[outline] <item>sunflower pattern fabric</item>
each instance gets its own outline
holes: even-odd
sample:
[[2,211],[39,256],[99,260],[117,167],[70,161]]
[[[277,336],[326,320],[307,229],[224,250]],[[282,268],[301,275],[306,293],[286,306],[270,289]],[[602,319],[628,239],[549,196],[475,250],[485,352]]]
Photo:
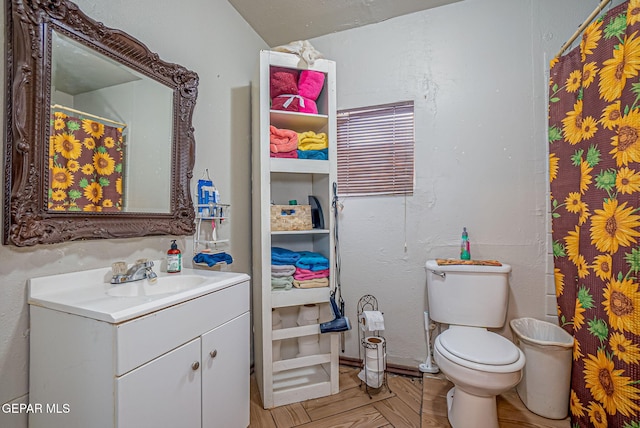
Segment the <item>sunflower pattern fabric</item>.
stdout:
[[109,212],[122,210],[123,150],[122,128],[108,126],[96,121],[69,116],[61,112],[54,112],[51,121],[51,134],[49,148],[49,176],[48,209],[55,211],[80,211]]
[[640,0],[633,0],[620,4],[589,25],[584,32],[580,45],[565,56],[551,61],[549,95],[549,155],[554,266],[559,324],[575,337],[573,356],[570,408],[571,427],[622,428],[640,428],[640,104]]

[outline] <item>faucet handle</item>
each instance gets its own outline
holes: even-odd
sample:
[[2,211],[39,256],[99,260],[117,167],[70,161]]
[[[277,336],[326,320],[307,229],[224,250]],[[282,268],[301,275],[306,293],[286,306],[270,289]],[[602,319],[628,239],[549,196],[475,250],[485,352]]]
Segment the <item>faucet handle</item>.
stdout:
[[124,261],[118,261],[113,263],[112,264],[112,273],[114,276],[117,275],[121,275],[126,273],[127,271],[128,266],[126,262]]

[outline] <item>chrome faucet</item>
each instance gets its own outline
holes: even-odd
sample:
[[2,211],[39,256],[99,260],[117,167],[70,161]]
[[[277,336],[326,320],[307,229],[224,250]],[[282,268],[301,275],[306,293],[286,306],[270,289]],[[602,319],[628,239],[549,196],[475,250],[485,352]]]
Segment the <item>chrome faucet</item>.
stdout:
[[153,280],[157,278],[157,274],[151,269],[155,264],[151,261],[145,260],[139,260],[123,274],[119,273],[113,275],[111,279],[111,284],[118,284],[142,280],[145,279]]

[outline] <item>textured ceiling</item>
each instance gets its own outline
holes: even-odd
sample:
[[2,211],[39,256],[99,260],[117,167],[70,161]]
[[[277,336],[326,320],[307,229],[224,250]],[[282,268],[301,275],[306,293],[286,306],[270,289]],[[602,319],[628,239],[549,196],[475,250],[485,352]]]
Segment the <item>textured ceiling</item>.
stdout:
[[332,33],[383,21],[395,17],[456,2],[461,0],[227,0],[231,4],[264,40],[271,47],[282,45],[292,41],[305,40]]

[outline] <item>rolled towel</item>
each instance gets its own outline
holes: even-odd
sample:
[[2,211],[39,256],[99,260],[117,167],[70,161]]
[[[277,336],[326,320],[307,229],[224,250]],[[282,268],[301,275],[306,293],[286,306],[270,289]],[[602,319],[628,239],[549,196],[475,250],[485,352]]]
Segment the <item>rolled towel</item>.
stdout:
[[327,287],[329,286],[329,282],[328,278],[316,278],[318,279],[305,280],[301,281],[293,279],[293,286],[296,288],[316,288]]
[[296,94],[284,94],[274,97],[271,101],[271,109],[313,114],[317,114],[318,112],[317,104],[314,100],[308,99]]
[[325,77],[324,73],[318,71],[308,70],[302,70],[300,73],[298,83],[298,94],[307,99],[316,101],[324,85]]
[[298,149],[303,151],[308,150],[320,150],[328,148],[328,138],[326,133],[319,133],[317,134],[313,131],[307,131],[298,134]]
[[328,149],[323,149],[321,150],[297,150],[297,158],[301,159],[324,160],[328,160]]
[[295,265],[300,258],[300,254],[296,252],[286,249],[278,247],[271,247],[271,259],[272,265]]
[[298,95],[298,88],[299,72],[298,70],[281,67],[270,67],[270,96],[272,99],[284,94],[291,94]]
[[286,129],[281,129],[271,125],[270,128],[270,151],[273,153],[296,151],[298,144],[298,134],[294,131]]

